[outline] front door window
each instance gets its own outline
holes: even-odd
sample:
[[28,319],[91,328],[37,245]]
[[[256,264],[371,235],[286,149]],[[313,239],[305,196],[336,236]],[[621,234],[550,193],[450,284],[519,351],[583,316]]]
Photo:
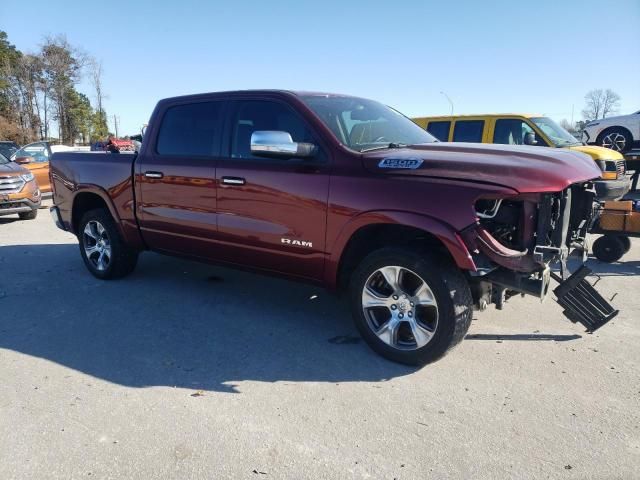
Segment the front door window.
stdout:
[[536,146],[547,146],[546,142],[535,132],[531,126],[521,119],[497,119],[495,125],[494,132],[493,143],[497,144],[516,145],[525,145],[525,136],[529,133],[534,133],[537,142]]
[[17,151],[13,156],[14,159],[20,157],[33,157],[33,162],[40,163],[44,163],[49,161],[49,149],[45,143],[35,143],[26,146]]

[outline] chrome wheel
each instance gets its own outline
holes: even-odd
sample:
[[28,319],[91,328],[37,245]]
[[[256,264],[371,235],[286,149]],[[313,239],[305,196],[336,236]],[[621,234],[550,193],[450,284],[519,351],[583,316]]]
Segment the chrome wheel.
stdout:
[[625,150],[626,144],[626,140],[625,136],[617,132],[612,132],[605,136],[602,140],[602,146],[616,151],[621,152]]
[[108,267],[112,258],[112,253],[111,242],[107,232],[101,223],[95,220],[91,220],[86,225],[83,232],[83,246],[86,257],[98,271],[105,271]]
[[434,294],[426,282],[414,272],[406,268],[398,266],[386,266],[377,270],[368,277],[362,292],[362,308],[369,327],[383,342],[392,347],[403,350],[414,350],[423,347],[431,341],[437,328],[438,320],[438,308]]

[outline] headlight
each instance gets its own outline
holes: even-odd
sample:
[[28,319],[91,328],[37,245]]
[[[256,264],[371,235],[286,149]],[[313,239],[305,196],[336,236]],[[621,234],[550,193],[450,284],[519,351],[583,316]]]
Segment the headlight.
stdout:
[[21,177],[25,182],[29,182],[35,179],[34,175],[32,173],[28,173],[26,174],[21,175]]
[[597,163],[601,169],[603,173],[601,178],[605,180],[613,180],[617,179],[618,175],[617,166],[617,162],[614,160],[599,160],[595,162]]

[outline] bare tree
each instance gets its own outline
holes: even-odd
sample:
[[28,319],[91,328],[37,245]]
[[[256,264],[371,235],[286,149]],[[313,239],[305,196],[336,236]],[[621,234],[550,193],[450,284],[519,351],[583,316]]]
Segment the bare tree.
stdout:
[[603,118],[608,117],[606,116],[613,113],[617,113],[620,105],[620,101],[621,97],[615,92],[610,89],[606,89],[604,94],[603,107]]
[[88,64],[90,72],[91,81],[95,91],[96,111],[100,112],[104,112],[104,108],[103,103],[104,99],[107,98],[103,90],[103,86],[102,82],[103,72],[102,62],[97,60],[94,58],[90,58]]
[[595,120],[600,118],[604,118],[611,113],[616,113],[620,104],[620,97],[617,93],[610,89],[595,89],[588,92],[585,96],[586,105],[582,112],[583,116],[586,120]]
[[30,141],[42,135],[40,115],[40,106],[38,100],[39,91],[42,85],[42,65],[41,58],[36,55],[27,54],[22,55],[18,64],[16,79],[16,84],[20,93],[22,107],[23,127],[25,133],[25,137]]

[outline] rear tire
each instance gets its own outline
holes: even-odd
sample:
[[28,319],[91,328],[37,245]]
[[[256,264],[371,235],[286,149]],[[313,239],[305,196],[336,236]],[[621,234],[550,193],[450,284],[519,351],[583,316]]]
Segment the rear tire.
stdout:
[[95,277],[105,280],[121,278],[131,273],[137,264],[138,252],[128,247],[122,238],[110,213],[104,209],[95,209],[87,212],[82,216],[77,232],[81,256],[87,268]]
[[603,147],[608,148],[621,153],[625,153],[631,149],[633,144],[633,137],[629,131],[620,127],[615,127],[604,130],[598,137],[597,144]]
[[25,212],[19,213],[19,218],[22,220],[33,220],[37,218],[38,211],[39,210],[35,209],[29,212]]
[[[404,364],[421,366],[441,358],[464,338],[472,320],[473,302],[469,285],[460,271],[452,264],[436,260],[436,255],[403,248],[385,248],[373,252],[365,258],[355,270],[350,281],[350,301],[355,324],[364,339],[372,349],[387,359]],[[396,278],[394,287],[387,281]]]
[[620,236],[614,235],[603,235],[596,240],[593,245],[593,253],[596,258],[602,262],[611,263],[619,260],[625,254],[625,245]]

